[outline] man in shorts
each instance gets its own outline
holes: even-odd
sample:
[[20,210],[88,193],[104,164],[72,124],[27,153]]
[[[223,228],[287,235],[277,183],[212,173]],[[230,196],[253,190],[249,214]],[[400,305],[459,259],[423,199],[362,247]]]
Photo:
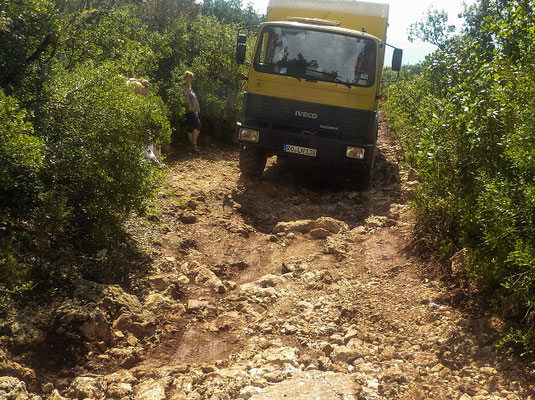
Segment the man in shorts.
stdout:
[[200,152],[197,143],[201,128],[201,124],[199,118],[200,106],[196,95],[192,89],[192,85],[194,78],[194,74],[189,71],[185,71],[185,84],[183,88],[184,99],[188,110],[186,114],[186,121],[188,129],[188,138],[195,152]]

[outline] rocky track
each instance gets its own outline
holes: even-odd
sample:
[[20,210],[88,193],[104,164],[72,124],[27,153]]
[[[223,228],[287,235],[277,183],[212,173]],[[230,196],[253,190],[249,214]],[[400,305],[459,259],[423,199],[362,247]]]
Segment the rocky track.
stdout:
[[[170,167],[167,183],[158,200],[158,206],[151,218],[132,220],[130,231],[151,250],[154,261],[151,274],[141,285],[138,297],[124,292],[119,287],[82,283],[78,294],[86,314],[74,318],[71,311],[56,314],[57,329],[77,329],[88,351],[82,364],[59,370],[45,378],[37,376],[41,370],[22,377],[23,366],[12,362],[12,377],[0,378],[0,398],[32,398],[23,381],[44,399],[298,399],[534,399],[535,365],[495,345],[504,324],[438,272],[443,269],[426,254],[414,249],[413,226],[407,202],[415,185],[408,172],[399,168],[399,151],[382,125],[380,135],[380,151],[372,187],[364,192],[345,191],[335,176],[309,170],[288,170],[271,160],[262,179],[251,180],[240,177],[236,149],[205,149],[200,157],[184,156]],[[7,397],[9,393],[19,393],[19,397]]]

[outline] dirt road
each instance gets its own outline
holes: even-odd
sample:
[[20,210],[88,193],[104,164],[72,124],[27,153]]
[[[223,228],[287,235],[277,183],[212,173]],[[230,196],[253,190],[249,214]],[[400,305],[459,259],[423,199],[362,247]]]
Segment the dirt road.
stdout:
[[312,171],[288,171],[271,160],[261,180],[251,180],[240,177],[236,150],[205,149],[200,157],[183,155],[179,162],[171,165],[167,183],[149,220],[138,220],[134,225],[138,239],[152,249],[154,262],[152,275],[145,282],[140,297],[143,307],[156,317],[156,333],[138,340],[115,322],[113,343],[107,350],[94,351],[77,379],[65,378],[54,393],[73,398],[198,399],[524,399],[533,398],[535,366],[494,345],[504,323],[481,309],[475,300],[442,276],[442,268],[427,254],[415,249],[414,228],[406,202],[415,184],[399,166],[399,151],[382,125],[376,172],[371,189],[364,192],[346,191],[335,180]]
[[[161,272],[186,275],[191,282],[184,291],[185,313],[178,326],[168,325],[168,331],[135,370],[137,374],[155,370],[169,398],[231,398],[412,399],[526,398],[530,389],[529,371],[516,364],[516,359],[494,349],[493,343],[502,326],[499,320],[476,310],[469,313],[460,290],[448,285],[429,272],[436,268],[426,256],[417,256],[411,248],[413,228],[406,201],[414,184],[400,171],[398,150],[382,127],[376,173],[372,189],[362,193],[344,190],[334,181],[311,171],[289,171],[271,161],[261,181],[240,178],[235,151],[205,151],[201,158],[193,158],[173,166],[162,205],[162,218],[170,229],[161,238]],[[188,365],[188,373],[167,372]]]

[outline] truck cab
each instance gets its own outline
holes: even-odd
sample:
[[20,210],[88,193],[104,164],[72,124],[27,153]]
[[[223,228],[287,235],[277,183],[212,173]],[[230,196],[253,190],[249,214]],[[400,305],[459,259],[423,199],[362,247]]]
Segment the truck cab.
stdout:
[[[267,21],[261,25],[257,35],[253,58],[250,62],[243,108],[243,120],[236,125],[236,138],[240,145],[240,168],[243,175],[258,176],[262,175],[268,156],[288,158],[304,163],[339,169],[350,176],[356,188],[365,189],[370,183],[375,156],[378,126],[377,109],[385,49],[388,5],[347,0],[321,1],[271,0],[268,7]],[[237,62],[244,61],[244,37],[238,35]],[[400,50],[394,52],[393,67],[400,67],[401,57]]]

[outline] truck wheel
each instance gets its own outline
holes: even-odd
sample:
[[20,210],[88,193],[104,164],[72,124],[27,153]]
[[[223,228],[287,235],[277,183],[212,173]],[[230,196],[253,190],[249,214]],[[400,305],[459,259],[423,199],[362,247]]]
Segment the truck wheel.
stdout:
[[290,160],[286,157],[278,155],[277,158],[277,166],[282,169],[288,169],[291,165]]
[[368,189],[371,183],[372,175],[372,167],[367,165],[363,165],[361,166],[356,166],[352,168],[351,175],[351,184],[352,188],[359,191],[363,191]]
[[239,165],[241,173],[249,177],[260,177],[264,170],[267,160],[266,152],[262,149],[257,148],[253,147],[243,146],[240,151],[239,161]]

